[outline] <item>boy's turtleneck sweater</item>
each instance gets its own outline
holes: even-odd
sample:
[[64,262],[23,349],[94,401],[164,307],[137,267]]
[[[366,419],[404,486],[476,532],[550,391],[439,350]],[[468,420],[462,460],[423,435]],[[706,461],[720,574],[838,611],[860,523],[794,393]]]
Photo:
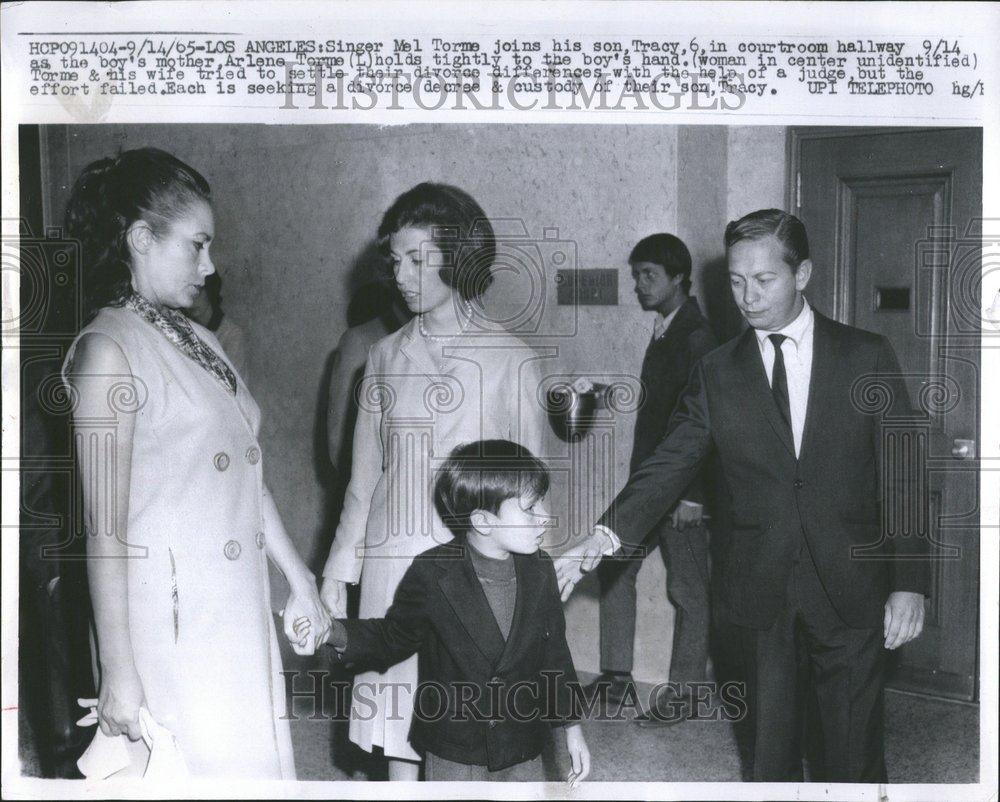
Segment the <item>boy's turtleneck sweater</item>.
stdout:
[[510,554],[501,559],[494,558],[484,555],[468,542],[472,564],[504,639],[508,638],[512,624],[516,597],[516,577],[514,559]]

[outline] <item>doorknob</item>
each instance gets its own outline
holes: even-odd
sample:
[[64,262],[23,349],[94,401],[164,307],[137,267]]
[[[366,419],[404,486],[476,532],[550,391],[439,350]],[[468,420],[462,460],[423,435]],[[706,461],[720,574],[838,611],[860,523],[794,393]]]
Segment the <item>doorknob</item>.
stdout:
[[956,459],[963,460],[974,460],[976,457],[975,441],[968,439],[955,439],[953,442],[952,454]]

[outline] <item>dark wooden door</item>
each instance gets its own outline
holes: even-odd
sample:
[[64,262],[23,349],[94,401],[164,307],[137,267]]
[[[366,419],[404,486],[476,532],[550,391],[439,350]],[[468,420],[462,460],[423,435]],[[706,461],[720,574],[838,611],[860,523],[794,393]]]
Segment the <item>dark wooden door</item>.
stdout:
[[892,686],[969,701],[977,698],[979,561],[978,436],[979,429],[980,259],[982,177],[982,137],[980,129],[871,129],[843,130],[793,129],[790,135],[792,159],[790,196],[809,233],[814,270],[807,296],[819,310],[837,320],[887,335],[898,353],[912,399],[927,416],[920,424],[922,446],[913,458],[924,467],[930,502],[928,517],[915,521],[910,534],[933,539],[932,588],[924,634],[893,655]]

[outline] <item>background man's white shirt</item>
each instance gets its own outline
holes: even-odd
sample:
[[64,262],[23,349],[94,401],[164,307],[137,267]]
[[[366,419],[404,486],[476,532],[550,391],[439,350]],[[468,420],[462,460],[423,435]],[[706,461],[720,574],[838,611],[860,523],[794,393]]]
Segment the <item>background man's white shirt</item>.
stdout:
[[654,340],[659,340],[666,332],[681,306],[679,306],[665,316],[657,312],[654,322],[653,337]]

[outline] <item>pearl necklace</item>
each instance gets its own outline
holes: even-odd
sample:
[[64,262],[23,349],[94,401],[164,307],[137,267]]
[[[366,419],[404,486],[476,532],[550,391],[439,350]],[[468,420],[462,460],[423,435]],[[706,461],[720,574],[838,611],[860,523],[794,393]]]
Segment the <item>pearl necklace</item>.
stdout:
[[[440,373],[445,373],[452,357],[444,356],[444,348],[449,344],[453,343],[462,339],[468,332],[464,329],[458,333],[443,335],[433,334],[425,330],[421,326],[421,334],[428,342],[428,352],[434,352],[429,343],[441,343],[440,352],[440,356],[431,355],[435,362]],[[466,321],[471,320],[472,314],[472,305],[467,301],[463,301],[461,310]]]
[[448,345],[459,341],[464,333],[452,335],[431,335],[424,332],[424,336],[427,341],[427,349],[438,368],[440,373],[445,373],[452,357],[445,355],[444,351]]

